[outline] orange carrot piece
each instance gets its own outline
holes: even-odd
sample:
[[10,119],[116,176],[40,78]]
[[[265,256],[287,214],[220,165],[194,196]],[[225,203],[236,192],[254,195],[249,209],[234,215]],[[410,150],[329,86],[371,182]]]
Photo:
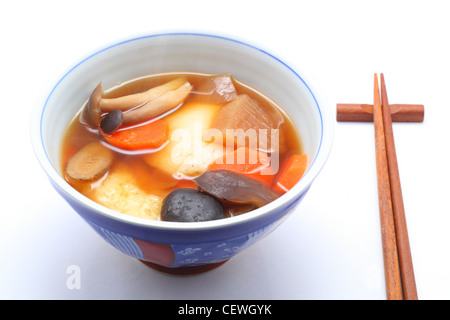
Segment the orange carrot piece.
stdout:
[[308,165],[308,158],[306,154],[296,154],[291,156],[286,163],[281,169],[276,178],[273,187],[274,191],[280,194],[284,194],[294,186],[303,176],[305,172]]
[[197,185],[196,184],[193,180],[183,179],[181,180],[179,180],[179,181],[175,186],[174,188],[177,189],[182,188],[186,188],[197,189]]
[[104,133],[103,135],[106,141],[110,144],[121,149],[130,150],[155,149],[163,145],[168,140],[168,125],[163,119],[159,119],[136,127],[125,128],[110,135]]
[[261,182],[270,188],[274,179],[274,175],[267,175],[269,174],[262,175],[261,170],[269,167],[270,163],[266,162],[270,159],[266,158],[264,160],[264,154],[252,149],[245,147],[245,162],[241,157],[240,149],[236,150],[224,155],[222,159],[222,165],[215,162],[208,167],[208,170],[228,170],[237,173],[243,174],[249,177]]

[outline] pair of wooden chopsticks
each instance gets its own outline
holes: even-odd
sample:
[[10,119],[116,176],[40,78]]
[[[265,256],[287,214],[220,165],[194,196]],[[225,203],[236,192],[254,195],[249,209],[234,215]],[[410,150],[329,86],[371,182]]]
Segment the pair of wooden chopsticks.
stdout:
[[393,135],[391,113],[386,91],[386,87],[383,74],[380,75],[381,81],[381,103],[377,74],[374,74],[374,93],[373,118],[375,131],[376,161],[380,218],[382,233],[383,251],[385,270],[387,296],[388,300],[414,300],[418,299],[405,216],[398,166]]

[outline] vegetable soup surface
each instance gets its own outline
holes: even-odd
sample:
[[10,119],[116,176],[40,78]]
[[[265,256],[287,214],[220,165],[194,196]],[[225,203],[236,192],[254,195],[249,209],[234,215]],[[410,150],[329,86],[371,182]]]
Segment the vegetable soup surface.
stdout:
[[300,135],[292,122],[280,106],[262,93],[227,74],[216,75],[180,72],[150,75],[145,77],[129,80],[107,90],[103,89],[101,83],[95,88],[90,88],[92,94],[68,126],[62,142],[61,170],[66,181],[79,192],[96,202],[115,211],[132,216],[154,220],[192,222],[222,219],[246,213],[269,203],[285,193],[299,181],[308,167],[309,157],[303,153]]

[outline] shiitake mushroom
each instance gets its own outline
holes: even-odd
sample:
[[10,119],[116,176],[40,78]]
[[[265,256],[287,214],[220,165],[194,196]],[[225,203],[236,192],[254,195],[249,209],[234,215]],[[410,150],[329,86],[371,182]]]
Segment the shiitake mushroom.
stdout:
[[277,194],[260,182],[256,180],[241,174],[226,170],[211,170],[206,172],[194,179],[197,186],[203,191],[219,199],[236,203],[245,203],[257,205],[259,207],[269,203],[278,198],[278,194]]

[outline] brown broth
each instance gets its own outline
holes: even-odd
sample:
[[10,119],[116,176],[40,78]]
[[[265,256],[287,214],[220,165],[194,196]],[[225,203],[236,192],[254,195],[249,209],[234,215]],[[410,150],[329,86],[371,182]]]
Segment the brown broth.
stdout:
[[[158,168],[149,166],[145,160],[146,153],[132,152],[120,152],[113,148],[114,160],[109,172],[119,168],[128,171],[133,177],[136,184],[144,193],[157,196],[162,199],[174,189],[182,187],[194,187],[192,177],[185,179],[169,174]],[[67,182],[79,192],[95,201],[95,190],[102,182],[105,177],[95,181],[82,181],[76,180],[67,175],[65,170],[68,162],[73,155],[85,145],[92,141],[103,140],[102,136],[99,132],[85,125],[83,118],[84,105],[68,126],[62,141],[61,156],[61,171]],[[103,98],[113,98],[140,92],[167,82],[179,76],[184,76],[193,86],[193,90],[183,105],[187,105],[196,95],[195,89],[199,87],[204,80],[211,75],[193,73],[166,73],[147,76],[122,83],[104,92]],[[246,94],[258,101],[263,108],[275,108],[282,112],[284,120],[284,138],[282,142],[284,152],[279,155],[280,168],[291,153],[303,153],[301,138],[291,120],[281,108],[261,93],[251,87],[233,78],[233,83],[238,94]],[[249,205],[242,206],[224,203],[228,216],[237,215],[252,209]]]

